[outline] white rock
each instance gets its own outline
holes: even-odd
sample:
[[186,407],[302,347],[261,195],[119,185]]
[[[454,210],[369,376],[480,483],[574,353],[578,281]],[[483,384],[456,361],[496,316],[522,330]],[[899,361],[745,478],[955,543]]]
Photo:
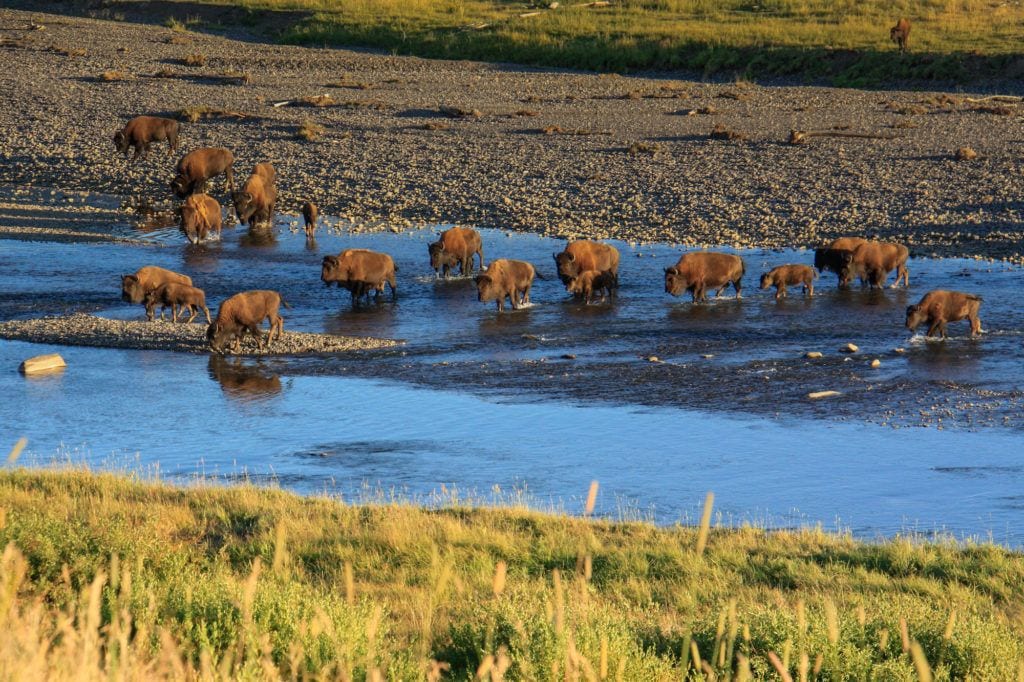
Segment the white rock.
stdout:
[[61,370],[66,367],[66,363],[62,357],[58,354],[48,354],[30,358],[23,361],[19,367],[19,371],[25,375],[42,373]]

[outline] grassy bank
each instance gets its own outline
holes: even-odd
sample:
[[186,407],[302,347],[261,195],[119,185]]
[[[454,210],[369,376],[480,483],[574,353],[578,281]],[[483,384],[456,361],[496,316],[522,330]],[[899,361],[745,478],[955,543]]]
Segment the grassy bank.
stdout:
[[351,506],[253,487],[185,489],[90,473],[10,470],[0,474],[0,544],[7,546],[0,567],[0,676],[122,678],[205,674],[211,678],[440,679],[610,679],[647,680],[776,678],[771,657],[795,679],[874,680],[1018,679],[1024,648],[1024,557],[992,546],[959,547],[899,540],[874,545],[813,531],[712,530],[701,555],[698,530],[596,521],[510,509],[425,509],[400,505]]
[[[606,7],[590,7],[581,2],[563,2],[554,10],[539,7],[549,4],[490,0],[251,0],[200,0],[200,4],[243,9],[221,15],[219,22],[260,26],[286,42],[315,45],[358,45],[429,57],[462,58],[607,71],[650,69],[682,69],[704,73],[754,77],[783,75],[832,80],[841,84],[873,84],[910,80],[937,80],[967,83],[979,79],[1018,79],[1024,74],[1021,40],[1024,36],[1024,6],[999,0],[767,0],[617,0]],[[901,56],[889,39],[889,29],[901,15],[912,19],[911,53]],[[195,2],[181,3],[182,11],[168,20],[174,25],[202,22]]]

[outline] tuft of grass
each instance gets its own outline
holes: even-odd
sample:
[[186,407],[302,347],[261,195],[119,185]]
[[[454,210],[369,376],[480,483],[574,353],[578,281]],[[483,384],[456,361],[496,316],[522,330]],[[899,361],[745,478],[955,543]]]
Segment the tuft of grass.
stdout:
[[660,144],[656,142],[642,141],[638,141],[629,145],[627,152],[632,155],[645,154],[657,154],[662,148]]
[[169,17],[164,21],[164,26],[170,29],[175,32],[180,33],[186,32],[187,28],[185,24],[177,18],[173,17]]
[[109,70],[101,73],[98,77],[99,80],[105,82],[112,82],[128,80],[131,77],[125,72],[114,70]]
[[318,107],[327,107],[336,106],[338,103],[334,98],[327,94],[323,94],[319,95],[302,97],[293,101],[293,104],[297,106]]
[[295,137],[306,142],[314,142],[324,134],[325,130],[323,126],[307,118],[296,130]]
[[207,59],[205,55],[201,53],[194,53],[185,56],[182,60],[182,62],[185,66],[194,67],[200,67],[205,65]]

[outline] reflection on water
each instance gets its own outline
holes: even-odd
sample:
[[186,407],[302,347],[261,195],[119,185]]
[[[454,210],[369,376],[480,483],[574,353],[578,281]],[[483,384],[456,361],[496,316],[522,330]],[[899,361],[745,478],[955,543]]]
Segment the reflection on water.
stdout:
[[218,354],[210,354],[208,368],[211,378],[218,382],[227,396],[244,401],[264,400],[282,392],[282,383],[279,376],[263,367],[259,361],[247,360],[240,358],[228,358]]
[[255,226],[246,230],[240,235],[239,242],[240,246],[254,248],[267,248],[275,246],[277,243],[276,229],[259,226]]

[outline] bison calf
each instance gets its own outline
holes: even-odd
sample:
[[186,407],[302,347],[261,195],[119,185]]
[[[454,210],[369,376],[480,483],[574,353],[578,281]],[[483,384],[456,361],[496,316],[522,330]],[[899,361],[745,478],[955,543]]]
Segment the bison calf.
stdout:
[[194,244],[206,240],[211,232],[220,233],[222,228],[222,218],[220,204],[212,197],[202,194],[189,196],[181,207],[180,228],[187,238],[189,242]]
[[173,322],[177,322],[179,313],[187,309],[190,315],[186,322],[191,323],[197,315],[200,309],[204,312],[208,325],[211,321],[209,310],[206,305],[205,294],[201,289],[183,284],[167,283],[146,294],[145,303],[147,319],[153,320],[156,306],[161,305],[160,319],[164,319],[164,309],[171,308]]
[[909,306],[906,315],[906,327],[913,333],[922,322],[927,322],[929,327],[925,336],[934,336],[936,331],[945,339],[947,323],[966,319],[970,322],[971,336],[979,335],[982,331],[979,313],[982,298],[976,295],[944,290],[934,290],[925,294],[918,304]]
[[312,238],[315,234],[317,228],[318,208],[315,203],[307,201],[302,206],[302,214],[304,219],[305,229],[305,233],[308,238]]
[[171,185],[171,189],[178,197],[183,199],[192,194],[205,192],[206,182],[210,179],[221,174],[225,175],[227,192],[234,189],[233,170],[234,156],[230,150],[223,148],[201,148],[187,154],[177,164],[177,174]]
[[797,264],[788,264],[774,268],[760,277],[760,290],[769,289],[772,285],[776,287],[775,299],[778,300],[787,296],[787,286],[802,285],[804,293],[809,297],[813,297],[814,287],[814,281],[818,276],[817,272],[810,266]]
[[145,266],[133,274],[122,276],[122,301],[134,303],[144,303],[146,294],[169,282],[191,286],[192,282],[191,277],[155,266]]
[[665,269],[665,292],[678,297],[685,291],[691,292],[693,302],[707,301],[707,289],[715,289],[717,297],[731,283],[738,299],[742,297],[742,278],[745,273],[745,264],[739,256],[713,252],[696,252],[683,255],[675,266]]
[[591,303],[595,292],[600,293],[602,302],[609,296],[614,296],[617,285],[617,277],[609,271],[601,272],[594,270],[588,270],[582,272],[566,285],[567,290],[575,296],[583,298],[587,304]]
[[148,156],[150,144],[155,141],[168,141],[168,156],[176,150],[178,145],[179,123],[171,119],[149,116],[138,116],[130,121],[119,131],[115,133],[113,140],[117,153],[124,154],[127,158],[129,148],[134,147],[134,153],[130,162],[136,161],[140,156],[144,159]]
[[466,276],[472,272],[474,254],[478,256],[480,269],[484,269],[484,259],[482,247],[482,240],[478,232],[472,228],[460,227],[453,227],[441,234],[438,241],[427,245],[432,269],[446,278],[450,276],[450,272],[457,264],[460,269],[460,275]]
[[910,21],[905,18],[901,18],[894,27],[890,28],[890,40],[897,44],[901,53],[905,52],[908,46],[910,32],[911,28]]
[[610,272],[616,279],[616,288],[618,284],[618,272],[620,256],[618,250],[609,245],[587,240],[579,240],[568,244],[564,251],[553,255],[557,267],[558,275],[564,285],[568,285],[570,281],[582,272],[589,270],[596,270],[600,272]]
[[521,306],[529,303],[529,294],[535,274],[535,270],[531,263],[517,260],[499,259],[492,262],[484,272],[477,276],[475,280],[478,290],[478,301],[483,302],[496,301],[498,312],[504,311],[504,299],[508,298],[513,309],[517,309]]
[[[283,331],[283,319],[279,314],[279,306],[291,307],[282,300],[278,292],[266,290],[255,290],[238,293],[223,302],[218,310],[217,317],[207,328],[207,337],[211,350],[222,354],[228,342],[232,342],[232,351],[236,353],[241,350],[241,342],[246,332],[255,337],[260,350],[267,349],[277,334],[278,339]],[[270,329],[265,343],[260,331],[261,324],[265,319],[270,321]]]

